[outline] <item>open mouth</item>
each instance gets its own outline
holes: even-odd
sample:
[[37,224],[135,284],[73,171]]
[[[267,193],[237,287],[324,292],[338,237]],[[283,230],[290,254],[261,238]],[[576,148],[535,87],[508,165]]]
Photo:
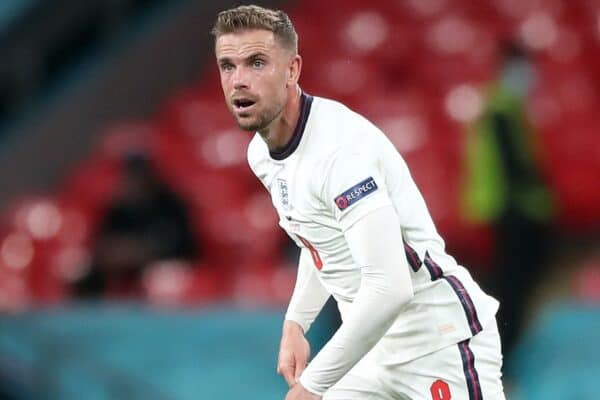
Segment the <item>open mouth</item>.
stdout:
[[256,102],[248,99],[237,99],[233,101],[234,106],[237,110],[242,111],[246,110],[253,106]]

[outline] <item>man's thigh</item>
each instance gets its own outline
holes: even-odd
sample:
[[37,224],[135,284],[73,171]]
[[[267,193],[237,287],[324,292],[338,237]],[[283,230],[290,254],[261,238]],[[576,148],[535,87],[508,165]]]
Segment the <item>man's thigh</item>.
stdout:
[[382,381],[388,392],[401,394],[412,400],[455,400],[459,399],[472,400],[505,400],[501,379],[502,360],[499,335],[494,321],[481,332],[469,340],[450,346],[418,359],[399,365],[386,368]]

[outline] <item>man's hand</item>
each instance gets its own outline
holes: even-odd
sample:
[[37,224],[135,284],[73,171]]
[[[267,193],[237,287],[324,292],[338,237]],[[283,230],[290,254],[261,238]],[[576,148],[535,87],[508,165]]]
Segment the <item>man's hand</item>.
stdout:
[[320,400],[323,398],[320,396],[312,393],[308,391],[299,383],[298,383],[289,390],[284,400]]
[[[304,333],[300,325],[292,321],[285,321],[284,323],[278,361],[277,373],[284,377],[290,389],[296,384],[299,377],[306,367],[310,353],[310,346],[304,335]],[[309,397],[292,397],[295,399],[309,399]]]

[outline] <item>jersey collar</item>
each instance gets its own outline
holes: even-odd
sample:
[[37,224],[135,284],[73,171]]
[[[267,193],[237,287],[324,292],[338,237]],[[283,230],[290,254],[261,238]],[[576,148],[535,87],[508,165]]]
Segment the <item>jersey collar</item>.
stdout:
[[313,97],[302,91],[301,98],[301,110],[298,122],[291,138],[283,148],[269,152],[271,157],[276,160],[283,160],[290,156],[296,149],[300,143],[310,113]]

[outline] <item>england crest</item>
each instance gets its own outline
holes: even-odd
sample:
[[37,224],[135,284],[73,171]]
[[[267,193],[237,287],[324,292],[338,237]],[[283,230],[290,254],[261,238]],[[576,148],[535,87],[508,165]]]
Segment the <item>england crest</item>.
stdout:
[[282,179],[278,179],[277,181],[278,183],[279,195],[282,207],[286,210],[290,210],[289,195],[288,185],[286,180]]

